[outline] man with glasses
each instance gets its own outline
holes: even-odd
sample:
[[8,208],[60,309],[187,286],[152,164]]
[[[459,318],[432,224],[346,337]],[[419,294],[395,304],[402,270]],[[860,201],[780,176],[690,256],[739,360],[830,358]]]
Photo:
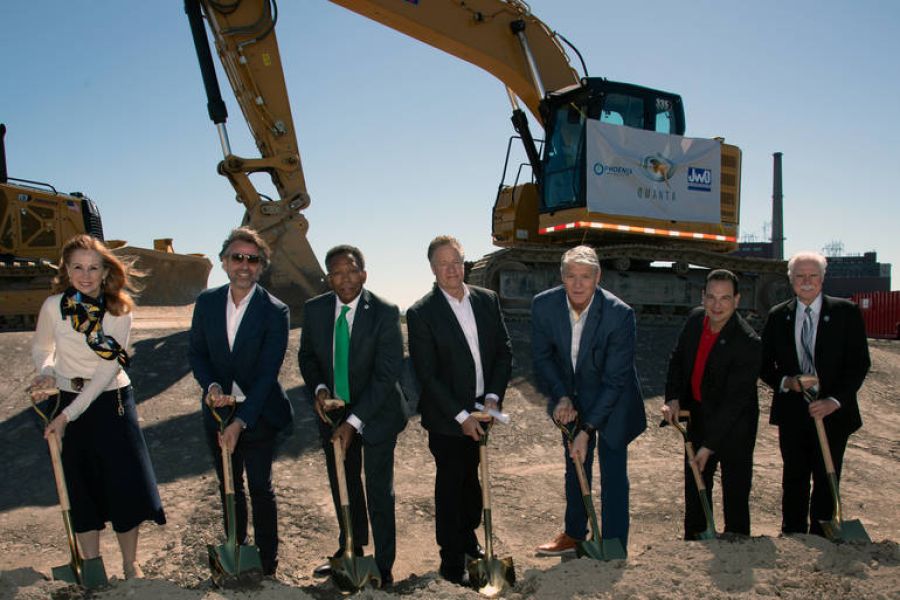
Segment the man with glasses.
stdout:
[[[342,520],[332,440],[340,439],[345,455],[345,471],[352,518],[352,536],[355,554],[360,555],[369,538],[369,518],[372,525],[375,560],[380,572],[382,588],[393,584],[392,569],[396,553],[395,501],[394,492],[394,452],[398,434],[406,425],[406,413],[398,384],[403,358],[403,347],[398,308],[363,287],[367,278],[364,256],[357,247],[342,244],[327,251],[325,262],[331,291],[305,303],[298,362],[305,384],[313,395],[313,407],[318,416],[319,431],[340,532],[335,558],[342,556],[347,534]],[[313,570],[317,577],[331,574],[331,563],[327,562]],[[343,406],[329,412],[328,399],[339,399]],[[360,475],[365,469],[365,493]]]
[[[682,409],[690,411],[689,438],[696,450],[694,461],[703,478],[711,507],[715,469],[720,465],[726,534],[750,536],[749,499],[752,481],[753,456],[759,417],[757,386],[761,357],[760,338],[737,311],[740,300],[737,277],[730,271],[718,269],[709,272],[703,293],[703,305],[693,310],[685,323],[669,361],[663,416],[671,424]],[[684,539],[695,540],[706,528],[706,519],[686,454],[684,461],[685,487]]]
[[[825,536],[819,521],[832,519],[833,504],[823,459],[817,439],[814,419],[823,419],[837,478],[841,476],[843,455],[850,435],[863,425],[856,397],[870,366],[864,321],[857,305],[847,300],[824,295],[822,289],[827,263],[825,257],[815,252],[799,252],[788,261],[788,275],[796,297],[771,308],[762,336],[763,352],[761,378],[774,390],[770,423],[778,426],[780,449],[783,461],[782,534],[808,533]],[[808,403],[802,394],[801,375],[814,375],[818,380],[814,400]],[[810,495],[810,477],[813,483]]]
[[[229,284],[202,292],[195,303],[189,342],[189,360],[194,376],[203,390],[201,403],[208,447],[214,460],[224,507],[220,445],[225,445],[231,453],[235,499],[237,539],[240,544],[247,543],[247,505],[243,482],[245,472],[252,507],[254,539],[259,549],[264,575],[274,576],[278,563],[277,508],[272,481],[272,464],[280,438],[292,431],[293,411],[278,376],[287,347],[289,324],[289,308],[258,284],[259,277],[268,264],[270,252],[268,245],[253,228],[243,227],[232,231],[223,244],[219,257],[229,280]],[[233,416],[220,436],[218,423],[210,413],[212,408],[225,418],[233,410]]]
[[497,409],[502,401],[511,372],[511,345],[496,294],[488,290],[468,285],[464,281],[463,249],[457,239],[449,236],[437,236],[429,245],[427,255],[436,282],[432,290],[408,309],[409,350],[421,388],[419,405],[423,427],[428,431],[429,447],[436,464],[435,500],[436,540],[440,548],[440,575],[450,582],[466,585],[465,558],[484,558],[475,532],[481,522],[482,498],[478,477],[479,453],[478,443],[485,431],[473,415],[476,401]]

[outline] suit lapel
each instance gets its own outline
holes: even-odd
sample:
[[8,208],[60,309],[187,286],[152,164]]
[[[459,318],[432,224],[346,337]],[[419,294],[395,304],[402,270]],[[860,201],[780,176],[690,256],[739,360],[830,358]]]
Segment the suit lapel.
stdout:
[[[249,332],[256,328],[261,320],[264,301],[261,288],[258,285],[249,301],[242,319],[235,336],[235,339],[232,348],[232,355],[236,355]],[[232,300],[226,296],[226,301],[230,302]]]
[[785,308],[786,312],[784,316],[784,333],[789,343],[784,346],[790,348],[791,363],[789,363],[790,369],[784,368],[788,372],[800,373],[800,365],[796,340],[795,331],[796,324],[795,321],[796,317],[797,301],[796,297],[788,302]]
[[[442,290],[435,283],[434,290],[439,312],[443,314],[443,319],[447,322],[452,333],[464,350],[469,355],[474,370],[474,359],[469,348],[465,335],[454,312]],[[476,325],[477,323],[477,313],[475,310],[475,296],[471,294],[470,298],[473,308],[473,313],[476,314]]]
[[816,338],[814,346],[814,362],[818,364],[821,350],[828,347],[828,338],[830,337],[831,329],[830,323],[832,318],[831,312],[833,307],[829,297],[823,294],[821,307],[816,329]]
[[355,372],[354,365],[354,358],[359,355],[358,349],[368,340],[372,339],[371,333],[374,322],[370,305],[371,298],[367,290],[363,289],[356,307],[351,334],[348,371],[351,381]]
[[211,341],[211,346],[224,348],[226,355],[230,356],[231,351],[229,348],[227,326],[227,303],[229,300],[229,287],[226,283],[216,295],[212,303],[211,320],[211,336],[215,336]]
[[[576,364],[576,371],[580,370],[581,366],[587,358],[592,346],[592,342],[599,326],[602,316],[602,301],[603,297],[599,286],[595,291],[588,313],[582,317],[585,321],[583,326],[579,344],[579,349]],[[569,331],[569,347],[571,347],[572,328],[570,324]],[[568,305],[566,305],[566,310],[568,313]]]

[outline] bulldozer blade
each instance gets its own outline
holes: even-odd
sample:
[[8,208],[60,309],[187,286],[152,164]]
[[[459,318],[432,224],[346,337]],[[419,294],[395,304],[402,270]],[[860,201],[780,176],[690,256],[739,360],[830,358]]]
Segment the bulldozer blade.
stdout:
[[627,559],[627,553],[619,538],[614,538],[602,539],[598,540],[593,538],[586,540],[577,542],[576,547],[576,554],[579,558],[586,557],[596,560],[601,560],[605,561],[623,559]]
[[251,545],[244,545],[236,546],[227,543],[216,546],[212,545],[207,546],[209,561],[213,583],[219,588],[237,588],[258,583],[262,578],[262,566],[258,549]]
[[497,595],[505,589],[515,584],[516,578],[512,557],[500,559],[493,556],[469,561],[467,568],[471,585],[483,595],[490,597]]
[[370,585],[375,588],[380,588],[381,584],[380,572],[373,556],[356,556],[346,553],[339,557],[330,559],[332,580],[341,591],[349,593],[354,593]]
[[860,520],[857,519],[841,521],[836,519],[825,521],[819,521],[824,533],[829,540],[837,542],[846,542],[857,541],[870,543],[871,540]]

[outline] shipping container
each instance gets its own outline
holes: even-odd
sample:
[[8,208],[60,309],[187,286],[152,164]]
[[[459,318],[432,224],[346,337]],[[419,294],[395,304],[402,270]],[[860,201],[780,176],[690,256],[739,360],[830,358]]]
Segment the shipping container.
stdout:
[[859,293],[852,296],[852,300],[859,305],[865,322],[867,336],[871,338],[894,339],[900,339],[900,291],[892,291],[888,292],[873,292]]

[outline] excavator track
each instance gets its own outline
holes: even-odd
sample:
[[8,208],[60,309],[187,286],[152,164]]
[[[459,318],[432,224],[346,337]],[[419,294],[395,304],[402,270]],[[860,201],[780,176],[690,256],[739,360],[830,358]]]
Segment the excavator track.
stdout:
[[[674,244],[662,246],[634,244],[595,247],[603,267],[601,285],[631,305],[642,320],[668,321],[680,317],[700,302],[706,274],[710,269],[723,268],[735,272],[741,279],[741,311],[756,324],[761,324],[770,307],[790,295],[785,261],[727,255]],[[506,316],[512,319],[528,319],[530,314],[530,302],[535,294],[560,284],[559,266],[564,247],[521,246],[495,251],[472,263],[467,270],[467,279],[470,283],[491,289],[498,293]],[[665,266],[656,266],[655,263],[671,263]]]

